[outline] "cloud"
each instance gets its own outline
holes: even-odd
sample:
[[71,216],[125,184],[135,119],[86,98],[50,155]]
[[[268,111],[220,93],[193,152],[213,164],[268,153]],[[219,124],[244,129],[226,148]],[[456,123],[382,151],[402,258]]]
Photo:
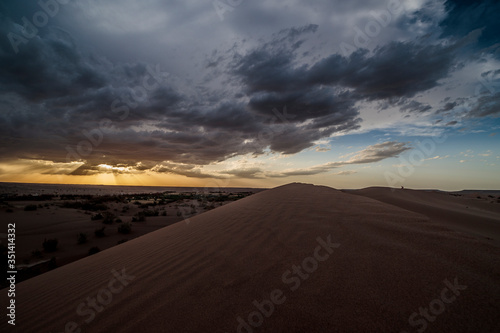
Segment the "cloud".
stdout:
[[500,92],[493,94],[487,94],[479,97],[477,101],[470,111],[468,115],[470,117],[491,117],[498,118],[500,115]]
[[[319,140],[329,141],[331,137],[363,130],[370,121],[361,117],[361,107],[382,113],[391,107],[425,118],[435,110],[451,113],[466,103],[472,104],[468,117],[497,117],[500,94],[480,94],[475,103],[468,96],[439,106],[421,97],[443,86],[453,72],[478,58],[480,54],[496,54],[492,44],[498,42],[496,16],[490,11],[499,8],[495,2],[487,1],[483,5],[456,1],[410,2],[366,49],[358,48],[348,55],[340,54],[338,46],[359,26],[363,27],[371,12],[385,10],[388,4],[374,1],[368,2],[317,1],[313,6],[294,0],[285,9],[279,1],[246,2],[227,15],[222,23],[210,3],[185,2],[169,3],[153,0],[139,6],[133,1],[101,3],[89,0],[70,3],[28,42],[20,45],[17,54],[7,38],[0,39],[0,161],[48,161],[42,172],[88,175],[111,173],[157,172],[201,178],[216,177],[266,177],[268,172],[255,168],[228,170],[225,174],[204,172],[204,166],[248,154],[256,156],[269,152],[290,155],[316,146]],[[394,156],[410,148],[405,143],[390,142],[371,146],[345,161],[271,175],[306,175],[326,172],[341,165],[370,163]],[[23,36],[22,16],[32,17],[39,8],[38,4],[4,1],[0,7],[0,36],[12,32]],[[491,69],[484,78],[495,77],[499,72]],[[450,126],[462,121],[452,119],[445,124]]]
[[449,155],[444,156],[440,156],[439,155],[425,159],[424,160],[424,161],[433,160],[444,159],[449,157]]
[[349,170],[345,170],[347,171],[342,171],[334,173],[332,174],[335,175],[350,175],[358,173],[356,172],[358,171]]
[[258,179],[260,179],[264,178],[263,175],[263,171],[259,168],[243,168],[241,169],[237,169],[227,170],[220,173],[225,174],[226,174],[234,176],[236,178]]
[[266,173],[266,177],[272,177],[276,178],[294,176],[305,176],[318,174],[328,172],[333,169],[348,165],[373,163],[381,161],[388,158],[395,157],[412,148],[406,143],[391,141],[380,143],[366,147],[366,148],[358,152],[347,161],[331,162],[307,168],[287,170],[280,172],[270,172]]

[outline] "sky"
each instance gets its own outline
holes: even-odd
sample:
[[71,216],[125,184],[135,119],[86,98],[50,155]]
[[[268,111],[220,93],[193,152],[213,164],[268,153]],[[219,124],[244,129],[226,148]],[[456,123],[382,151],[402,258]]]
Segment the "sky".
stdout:
[[451,190],[500,188],[500,1],[383,0],[371,1],[315,0],[189,0],[177,1],[151,0],[135,1],[73,0],[3,1],[0,5],[0,182],[217,187],[272,187],[292,182],[321,184],[337,188],[357,188],[381,186]]

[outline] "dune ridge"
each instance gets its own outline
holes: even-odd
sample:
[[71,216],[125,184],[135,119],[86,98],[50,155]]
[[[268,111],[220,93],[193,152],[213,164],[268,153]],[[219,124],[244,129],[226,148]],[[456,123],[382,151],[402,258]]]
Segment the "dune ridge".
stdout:
[[[18,284],[16,298],[17,305],[16,332],[64,332],[68,327],[75,332],[203,332],[413,332],[425,325],[426,332],[493,332],[498,329],[500,289],[500,248],[484,239],[443,226],[426,216],[366,197],[342,192],[328,187],[294,183],[262,192],[191,218],[188,222],[177,223]],[[411,326],[408,318],[439,296],[447,282],[456,281],[467,288],[432,321],[418,315],[419,323]],[[303,267],[308,258],[313,258],[319,243],[318,238],[339,244],[311,273],[294,273],[294,266]],[[271,299],[274,290],[282,291],[280,301],[269,316],[263,315],[258,327],[250,325],[249,315],[259,310],[253,302],[261,303]],[[113,298],[99,310],[91,310],[88,301],[100,293]],[[289,271],[288,277],[299,278],[299,286],[292,291],[293,284],[282,277]],[[124,284],[115,279],[124,272],[130,279]],[[5,316],[0,322],[2,332],[8,325]],[[76,313],[79,307],[88,313],[84,315]],[[1,298],[5,305],[6,294],[2,293]],[[327,252],[323,247],[321,255],[326,256]]]

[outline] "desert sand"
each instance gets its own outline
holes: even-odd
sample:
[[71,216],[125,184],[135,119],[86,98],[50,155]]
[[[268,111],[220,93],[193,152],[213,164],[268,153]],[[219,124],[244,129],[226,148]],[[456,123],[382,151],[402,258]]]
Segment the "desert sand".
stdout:
[[[217,188],[142,187],[138,186],[109,186],[75,185],[31,184],[0,183],[0,220],[7,223],[16,222],[16,266],[18,270],[17,283],[55,267],[59,267],[89,255],[89,251],[103,250],[161,228],[223,205],[261,190],[262,189]],[[58,240],[57,250],[48,252],[43,249],[44,240]],[[131,231],[125,234],[118,231],[123,223],[130,225]],[[4,248],[7,239],[0,239],[0,247]],[[6,286],[6,281],[2,278],[0,289]],[[99,235],[95,234],[98,229],[102,231]],[[1,267],[8,263],[2,261]],[[27,211],[27,207],[33,208]],[[82,233],[85,238],[81,239]]]
[[[188,222],[179,222],[20,283],[16,287],[16,332],[412,332],[500,332],[500,248],[498,244],[500,217],[495,204],[472,204],[454,196],[440,197],[428,192],[385,193],[390,189],[370,189],[355,194],[307,184],[290,184],[259,193],[193,217]],[[0,331],[13,331],[4,315],[0,320]],[[1,293],[2,307],[7,303],[5,288]]]

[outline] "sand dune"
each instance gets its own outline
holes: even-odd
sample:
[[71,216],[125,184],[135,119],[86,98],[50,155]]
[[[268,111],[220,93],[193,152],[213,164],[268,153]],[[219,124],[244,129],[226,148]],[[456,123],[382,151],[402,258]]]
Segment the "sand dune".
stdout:
[[484,196],[478,199],[475,193],[459,195],[436,191],[428,191],[404,189],[404,190],[379,187],[372,187],[360,190],[349,191],[349,193],[356,194],[368,197],[415,212],[422,214],[430,218],[435,223],[455,230],[490,239],[500,244],[500,204],[494,200]]
[[[16,296],[17,311],[16,332],[197,332],[417,332],[498,332],[500,308],[500,247],[482,236],[485,226],[467,233],[446,226],[433,218],[365,197],[342,192],[327,187],[302,184],[289,184],[251,196],[191,218],[190,223],[177,223],[18,284]],[[1,332],[12,331],[5,316],[0,321]],[[2,304],[6,305],[6,293],[4,289],[1,294]]]

